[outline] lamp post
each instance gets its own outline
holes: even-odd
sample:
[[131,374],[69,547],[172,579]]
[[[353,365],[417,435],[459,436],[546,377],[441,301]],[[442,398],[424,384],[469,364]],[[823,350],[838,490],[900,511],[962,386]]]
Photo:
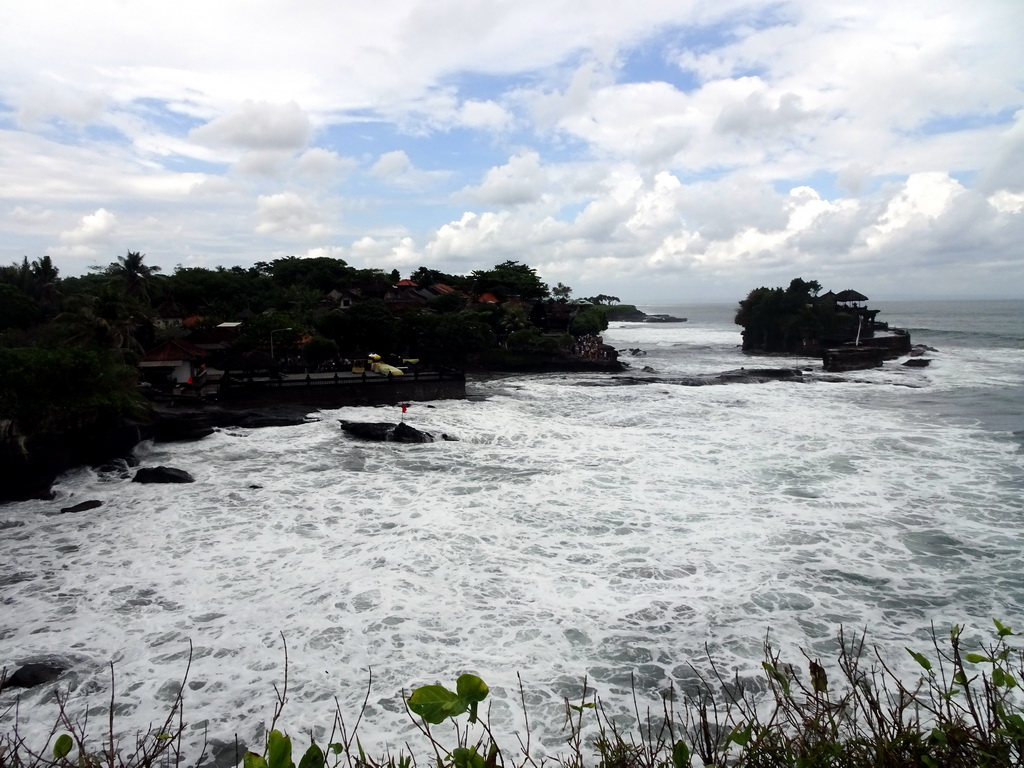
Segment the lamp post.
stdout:
[[270,353],[272,358],[276,363],[276,359],[274,356],[274,338],[273,340],[274,333],[287,331],[291,331],[294,329],[290,328],[275,329],[270,332]]

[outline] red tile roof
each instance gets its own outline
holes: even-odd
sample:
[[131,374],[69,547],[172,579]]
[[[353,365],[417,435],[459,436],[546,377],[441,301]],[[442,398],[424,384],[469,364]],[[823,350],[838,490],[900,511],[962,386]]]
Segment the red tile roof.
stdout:
[[147,352],[142,359],[143,362],[167,362],[193,359],[206,357],[208,352],[182,339],[170,339]]

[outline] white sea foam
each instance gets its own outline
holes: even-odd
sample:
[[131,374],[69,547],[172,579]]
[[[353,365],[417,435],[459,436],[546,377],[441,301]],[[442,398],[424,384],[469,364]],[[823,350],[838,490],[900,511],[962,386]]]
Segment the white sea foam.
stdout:
[[[1019,576],[1023,534],[1019,486],[1024,460],[1014,444],[968,424],[931,421],[914,406],[914,394],[945,386],[948,372],[965,373],[957,361],[921,371],[866,372],[849,382],[680,387],[672,378],[752,365],[723,327],[618,325],[606,335],[616,347],[643,346],[656,373],[649,383],[612,386],[599,374],[514,377],[471,383],[471,400],[413,405],[405,419],[418,428],[460,439],[424,445],[367,444],[342,435],[336,420],[398,420],[396,408],[354,408],[322,413],[319,423],[265,430],[223,430],[197,443],[139,446],[143,464],[176,466],[194,474],[194,485],[139,485],[80,469],[60,479],[57,500],[0,506],[3,528],[0,658],[8,663],[52,653],[74,661],[75,696],[103,706],[113,660],[123,728],[129,734],[159,718],[193,650],[186,704],[190,738],[251,741],[269,718],[283,674],[282,634],[289,648],[289,700],[282,725],[294,733],[330,723],[334,695],[352,721],[372,669],[373,683],[362,741],[374,751],[416,736],[402,707],[402,690],[473,671],[491,684],[497,723],[517,728],[517,673],[527,689],[533,724],[545,744],[556,748],[562,696],[577,696],[584,676],[614,705],[634,681],[645,698],[687,677],[709,647],[725,670],[756,671],[766,630],[795,656],[798,646],[829,655],[839,626],[862,627],[901,664],[905,645],[922,644],[931,623],[1013,621],[1024,604]],[[23,734],[43,740],[54,717],[45,693],[30,692],[22,702]],[[72,516],[57,514],[60,507],[94,497],[103,507]]]

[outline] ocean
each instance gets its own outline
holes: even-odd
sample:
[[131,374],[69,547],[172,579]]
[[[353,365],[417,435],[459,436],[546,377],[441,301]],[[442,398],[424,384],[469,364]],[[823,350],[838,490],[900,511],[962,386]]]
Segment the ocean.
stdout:
[[[741,352],[733,305],[642,306],[645,311],[689,318],[673,324],[613,323],[604,335],[632,366],[626,374],[514,375],[472,379],[467,400],[412,404],[404,420],[420,429],[459,438],[425,445],[363,444],[341,433],[337,420],[399,421],[397,407],[321,411],[308,425],[256,430],[224,429],[198,442],[139,445],[141,464],[179,467],[197,478],[189,485],[142,485],[83,467],[59,478],[56,499],[0,505],[0,666],[51,658],[66,662],[71,712],[91,711],[93,727],[102,731],[114,668],[118,730],[131,738],[161,721],[192,656],[185,694],[186,741],[194,754],[205,737],[224,765],[235,741],[255,747],[273,712],[288,656],[288,699],[278,728],[325,738],[337,703],[350,726],[367,698],[359,737],[369,753],[426,748],[402,704],[411,688],[473,672],[489,683],[492,727],[508,748],[523,731],[520,685],[537,751],[562,752],[563,698],[579,699],[585,677],[611,714],[629,720],[634,689],[641,708],[661,709],[660,695],[671,686],[686,687],[711,655],[726,674],[757,675],[766,637],[796,663],[801,650],[834,661],[838,628],[862,630],[896,670],[918,674],[905,646],[929,651],[929,633],[962,624],[970,638],[991,637],[992,618],[1024,629],[1024,302],[871,303],[885,319],[931,349],[929,368],[907,368],[892,360],[879,369],[826,377],[818,359],[749,358]],[[21,693],[20,732],[35,746],[45,742],[56,713],[50,686]],[[730,369],[784,366],[805,368],[802,381],[693,385]],[[11,730],[16,692],[0,693],[0,732]],[[69,516],[58,510],[91,498],[104,506]]]

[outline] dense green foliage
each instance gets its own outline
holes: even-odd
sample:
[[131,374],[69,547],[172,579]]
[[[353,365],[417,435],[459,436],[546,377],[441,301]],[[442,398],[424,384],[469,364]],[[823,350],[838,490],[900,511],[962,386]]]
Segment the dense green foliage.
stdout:
[[786,289],[761,287],[753,290],[740,302],[735,318],[735,324],[743,326],[743,346],[745,350],[799,353],[822,341],[846,339],[856,328],[856,320],[848,315],[837,311],[834,303],[816,301],[821,286],[818,282],[794,278]]
[[603,308],[569,303],[571,288],[559,283],[552,292],[531,267],[512,260],[461,277],[422,267],[412,273],[413,286],[401,285],[398,271],[354,268],[341,259],[283,257],[244,268],[177,267],[170,275],[146,263],[143,252],[129,251],[104,267],[95,267],[86,276],[61,279],[49,256],[0,267],[0,349],[5,352],[0,398],[4,414],[17,417],[22,424],[40,423],[48,408],[67,414],[101,407],[124,410],[138,402],[131,373],[145,352],[160,342],[228,322],[242,322],[226,360],[240,361],[250,370],[296,359],[313,368],[373,353],[455,367],[535,362],[565,353],[574,335],[596,334],[608,326]]
[[136,393],[134,368],[125,364],[115,351],[99,349],[71,348],[32,348],[0,349],[0,371],[4,372],[0,395],[0,417],[17,420],[23,427],[46,426],[48,420],[66,418],[78,411],[131,412],[141,405]]

